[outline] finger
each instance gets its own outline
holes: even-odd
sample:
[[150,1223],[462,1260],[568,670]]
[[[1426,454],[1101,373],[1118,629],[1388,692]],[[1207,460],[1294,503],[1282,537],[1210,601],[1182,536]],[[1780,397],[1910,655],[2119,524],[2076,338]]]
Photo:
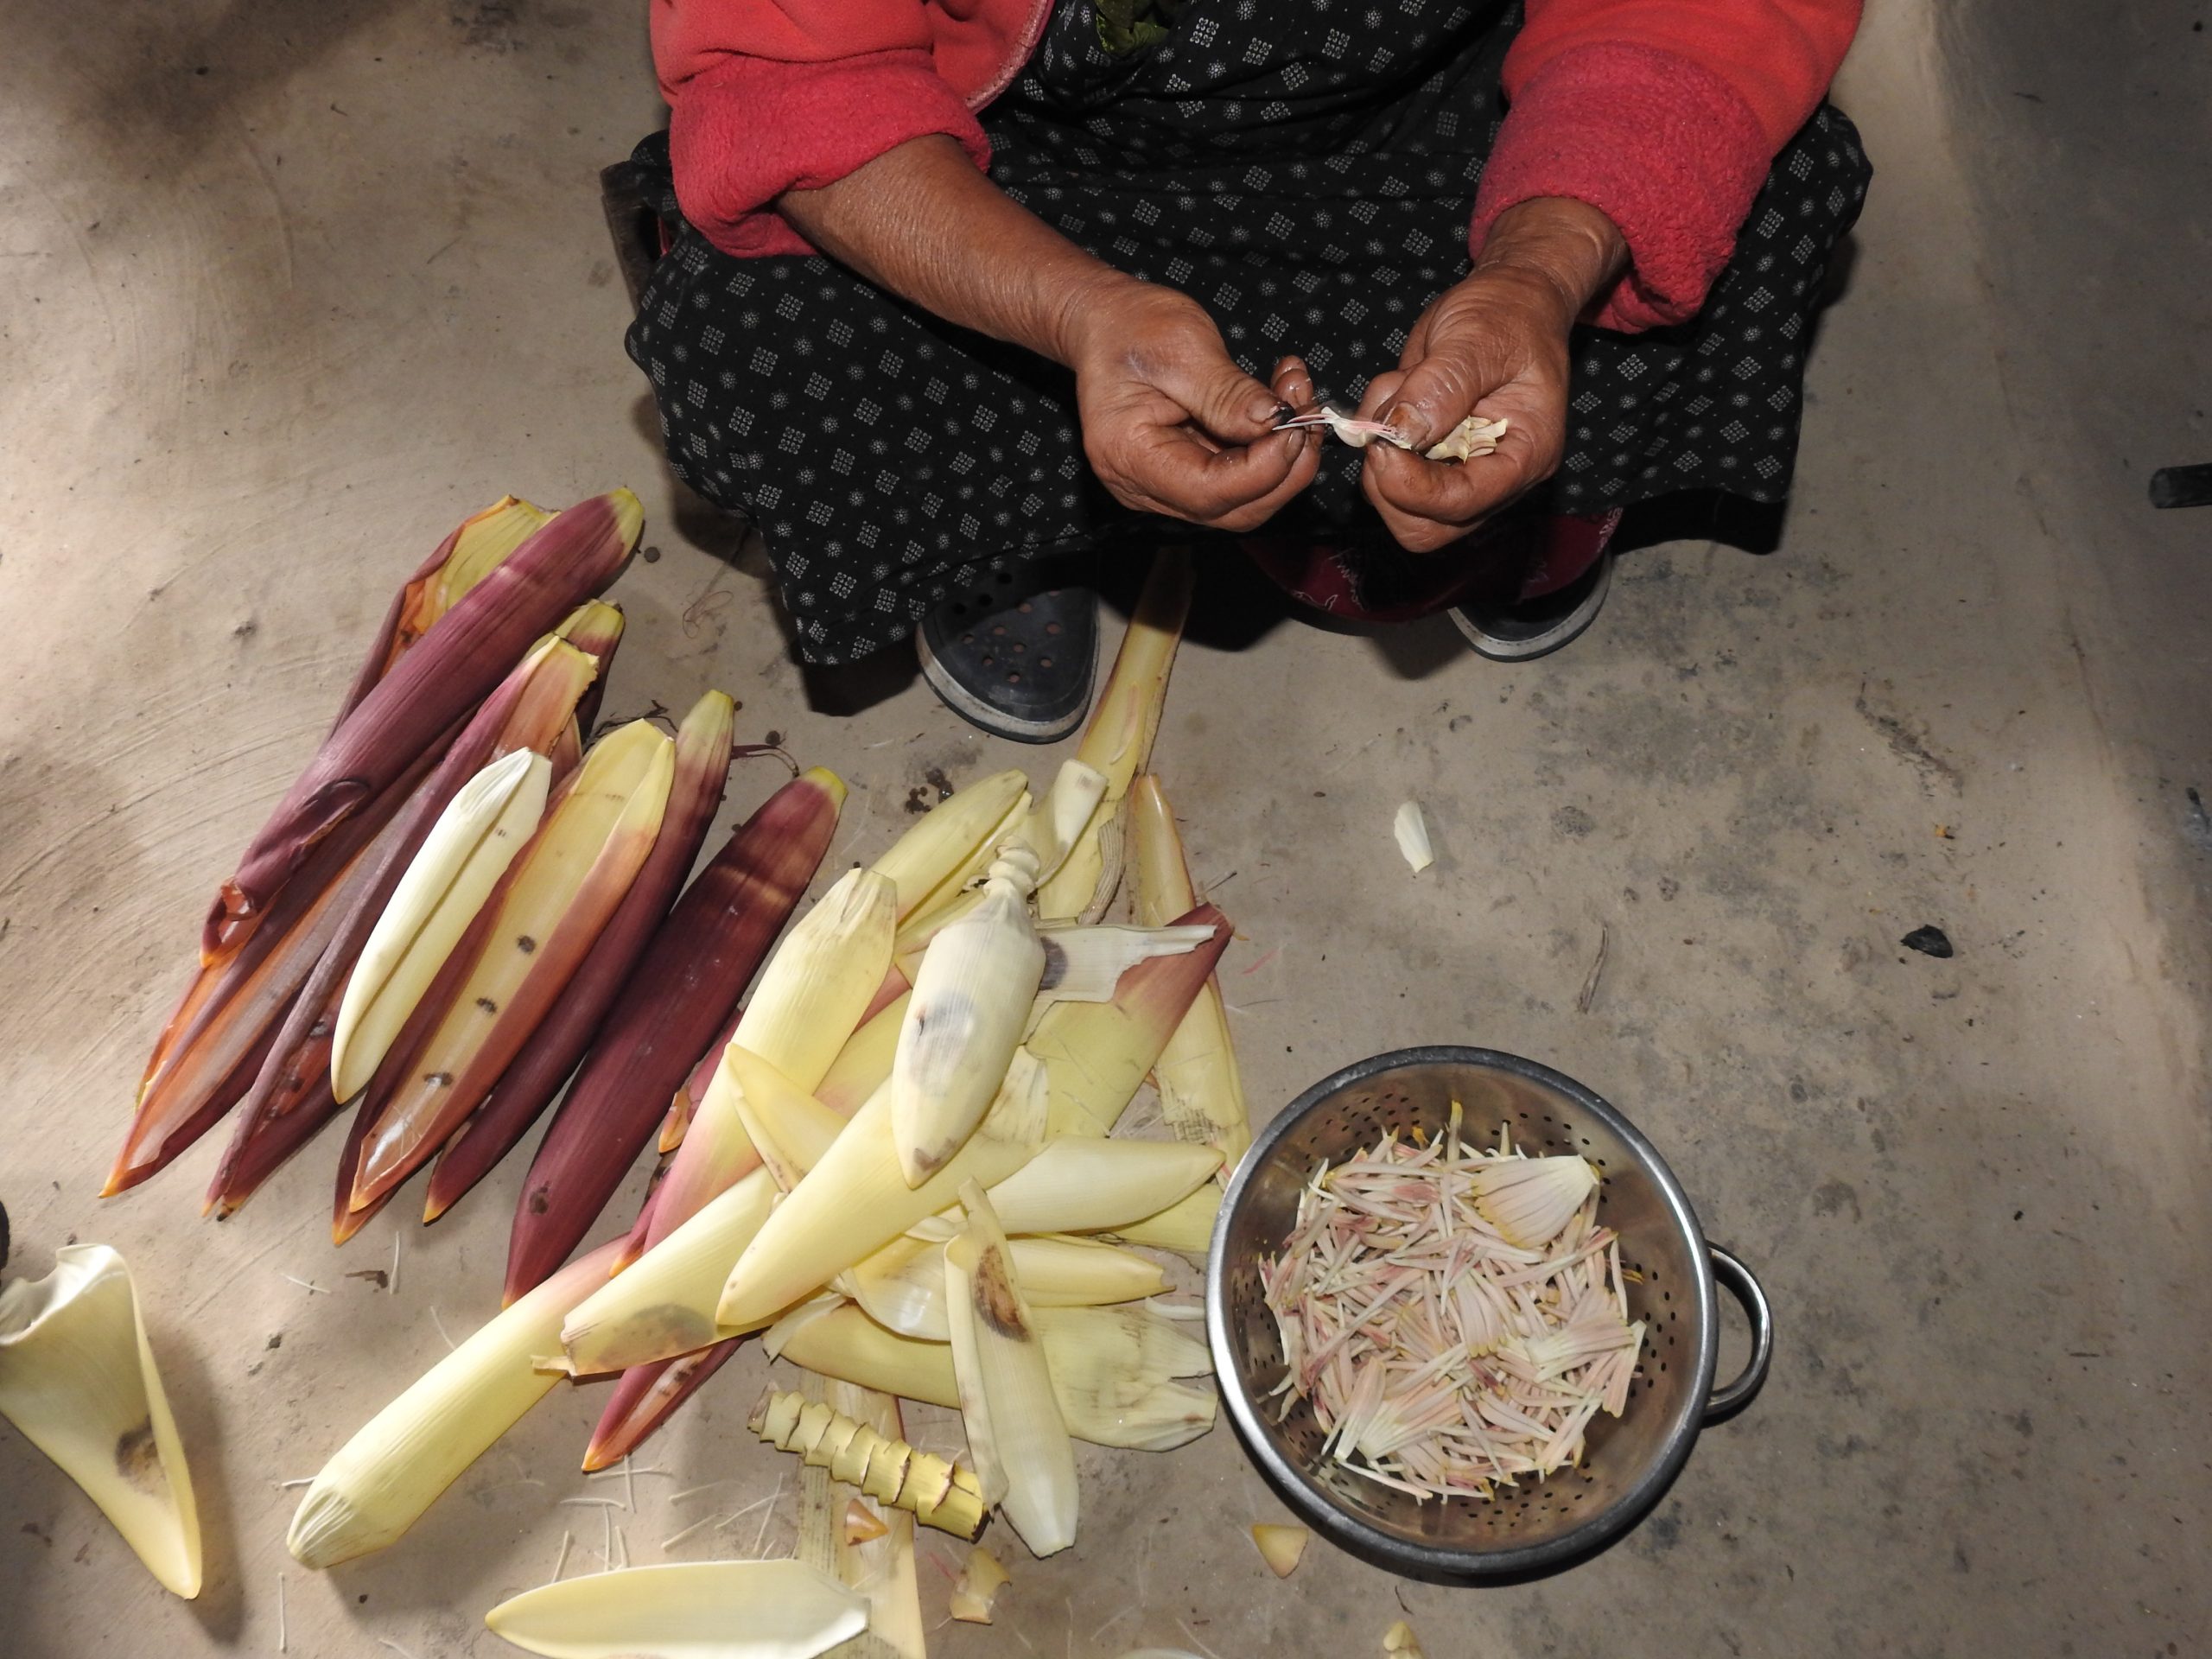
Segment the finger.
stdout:
[[1281,402],[1294,409],[1301,408],[1315,400],[1317,391],[1310,370],[1302,359],[1295,355],[1287,355],[1277,363],[1270,378],[1271,387]]
[[1481,399],[1493,391],[1510,376],[1502,358],[1462,343],[1429,353],[1408,365],[1395,382],[1379,394],[1370,388],[1370,397],[1382,413],[1379,416],[1402,434],[1414,450],[1426,449],[1466,419]]
[[1547,474],[1532,442],[1523,442],[1458,467],[1428,462],[1408,453],[1382,445],[1370,446],[1363,459],[1362,490],[1400,543],[1413,550],[1427,551],[1463,536],[1499,512]]
[[1155,377],[1156,386],[1180,406],[1198,426],[1224,443],[1245,445],[1266,436],[1277,423],[1277,393],[1242,371],[1217,346],[1208,353],[1209,360],[1195,365],[1183,365]]
[[1215,528],[1238,533],[1257,530],[1290,500],[1311,485],[1318,473],[1322,446],[1318,434],[1309,430],[1303,435],[1296,459],[1284,481],[1255,500],[1219,515],[1211,521]]
[[1522,434],[1519,443],[1506,442],[1516,435],[1510,429],[1494,454],[1457,465],[1427,461],[1415,454],[1382,443],[1371,444],[1363,456],[1363,487],[1371,486],[1371,498],[1414,516],[1463,525],[1472,524],[1517,496],[1541,475],[1535,465],[1534,442]]
[[1154,427],[1140,439],[1130,458],[1129,469],[1142,487],[1176,516],[1195,522],[1210,524],[1273,495],[1291,480],[1302,465],[1311,467],[1313,447],[1301,431],[1271,434],[1251,444],[1218,448],[1186,427]]
[[1357,418],[1370,420],[1380,419],[1379,410],[1387,400],[1393,397],[1406,378],[1403,369],[1394,369],[1376,376],[1369,385],[1361,399],[1356,412]]

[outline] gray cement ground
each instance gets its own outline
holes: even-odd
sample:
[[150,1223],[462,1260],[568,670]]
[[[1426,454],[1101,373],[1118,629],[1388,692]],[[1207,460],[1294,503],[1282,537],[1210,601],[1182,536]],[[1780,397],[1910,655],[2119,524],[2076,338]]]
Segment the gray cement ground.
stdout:
[[[2203,274],[2212,202],[2210,37],[2182,0],[2111,9],[1877,3],[1842,89],[1881,169],[1843,296],[1821,335],[1798,497],[1771,556],[1681,542],[1634,556],[1595,634],[1557,659],[1509,671],[1463,656],[1440,627],[1369,640],[1288,624],[1184,653],[1157,759],[1244,938],[1225,969],[1256,1110],[1351,1058],[1414,1040],[1476,1040],[1548,1059],[1625,1105],[1667,1151],[1712,1231],[1764,1272],[1782,1325],[1773,1383],[1744,1417],[1708,1434],[1665,1506],[1622,1548],[1564,1578],[1482,1593],[1402,1585],[1323,1548],[1277,1585],[1243,1535],[1276,1510],[1224,1429],[1181,1455],[1090,1458],[1083,1542],[1046,1565],[1015,1559],[1011,1614],[933,1638],[943,1655],[1110,1655],[1145,1641],[1221,1655],[1371,1653],[1402,1606],[1434,1656],[2169,1654],[2201,1649],[2206,1524],[2206,910],[2210,512],[2152,514],[2142,492],[2154,466],[2212,459]],[[508,488],[554,504],[625,480],[646,496],[658,554],[619,587],[632,624],[607,703],[620,713],[719,684],[855,789],[837,857],[883,844],[927,767],[962,777],[1032,757],[973,736],[912,685],[850,719],[810,709],[731,531],[672,498],[656,454],[592,178],[657,117],[637,8],[485,3],[81,7],[21,0],[0,21],[0,605],[16,643],[0,675],[0,1180],[27,1272],[69,1236],[113,1241],[137,1263],[202,1492],[210,1580],[196,1606],[164,1599],[81,1498],[12,1432],[0,1432],[0,1649],[22,1656],[275,1652],[281,1573],[295,1654],[491,1655],[484,1609],[550,1574],[566,1526],[589,1561],[601,1533],[573,1464],[597,1398],[558,1393],[391,1551],[328,1576],[302,1573],[282,1549],[297,1478],[492,1305],[517,1168],[429,1234],[394,1209],[338,1258],[326,1236],[327,1143],[220,1230],[195,1218],[214,1145],[123,1200],[92,1200],[213,882],[311,747],[397,575],[464,513]],[[624,1532],[640,1562],[698,1511],[671,1491],[719,1478],[729,1510],[772,1490],[779,1459],[742,1432],[761,1363],[747,1356],[659,1442]],[[1442,857],[1415,880],[1391,847],[1391,809],[1423,799]],[[399,1234],[406,1260],[396,1297],[344,1274],[386,1262]],[[1927,921],[1957,941],[1949,962],[1896,948]],[[1575,1001],[1601,936],[1609,961],[1587,1013]],[[733,814],[772,786],[765,767],[736,778]]]

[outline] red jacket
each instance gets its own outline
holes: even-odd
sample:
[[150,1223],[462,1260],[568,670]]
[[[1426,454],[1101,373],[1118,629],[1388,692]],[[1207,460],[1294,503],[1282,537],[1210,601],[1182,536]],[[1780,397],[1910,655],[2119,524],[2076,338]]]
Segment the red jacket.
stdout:
[[[1699,308],[1775,156],[1822,97],[1856,30],[1861,0],[1528,0],[1528,21],[1504,63],[1509,112],[1480,180],[1469,240],[1477,253],[1498,213],[1531,197],[1567,195],[1598,206],[1623,230],[1633,264],[1595,315],[1600,325],[1633,330],[1683,320]],[[722,251],[741,257],[810,251],[770,206],[784,190],[830,184],[904,140],[932,133],[955,137],[981,168],[989,150],[975,114],[1007,86],[1037,44],[1053,0],[652,0],[652,49],[669,105],[677,190],[687,218]]]

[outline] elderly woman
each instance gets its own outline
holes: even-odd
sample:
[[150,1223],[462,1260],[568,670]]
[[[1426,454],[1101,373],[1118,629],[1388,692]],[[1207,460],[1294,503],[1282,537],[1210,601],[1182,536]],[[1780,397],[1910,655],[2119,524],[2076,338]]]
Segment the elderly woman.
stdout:
[[[1071,729],[1088,706],[1095,652],[1094,561],[1134,538],[1226,531],[1301,601],[1345,616],[1395,621],[1448,608],[1478,652],[1513,659],[1556,648],[1586,627],[1604,597],[1621,509],[1686,487],[1780,500],[1794,463],[1804,350],[1828,254],[1855,217],[1869,175],[1852,126],[1821,99],[1856,27],[1859,0],[653,0],[653,48],[672,123],[639,152],[673,173],[666,251],[646,283],[628,348],[652,380],[673,469],[696,490],[760,527],[803,658],[842,664],[918,634],[926,677],[957,711],[1001,735],[1044,741]],[[1280,423],[1319,397],[1393,426],[1413,447],[1351,448]],[[1453,465],[1419,453],[1472,413],[1508,422],[1496,453]]]

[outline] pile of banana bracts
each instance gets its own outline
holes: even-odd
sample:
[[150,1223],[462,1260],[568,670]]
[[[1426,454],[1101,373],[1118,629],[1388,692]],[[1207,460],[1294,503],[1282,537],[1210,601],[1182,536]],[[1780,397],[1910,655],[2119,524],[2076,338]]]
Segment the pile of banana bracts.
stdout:
[[[1073,1544],[1079,1513],[1075,1441],[1164,1452],[1207,1432],[1215,1414],[1192,1306],[1166,1298],[1175,1255],[1203,1261],[1225,1178],[1250,1137],[1216,969],[1231,925],[1194,893],[1172,812],[1147,763],[1190,593],[1187,559],[1162,553],[1078,750],[1040,790],[1013,770],[969,782],[804,906],[836,827],[846,786],[826,769],[798,772],[702,861],[734,758],[783,752],[735,741],[737,705],[709,690],[669,731],[650,718],[594,730],[623,615],[601,598],[638,543],[640,505],[624,490],[550,513],[510,497],[467,520],[404,586],[323,743],[225,880],[203,927],[197,973],[156,1046],[107,1194],[145,1182],[227,1117],[232,1125],[205,1209],[228,1217],[334,1120],[347,1120],[333,1192],[333,1236],[342,1244],[426,1168],[425,1223],[459,1203],[551,1111],[516,1198],[502,1309],[343,1444],[306,1489],[288,1544],[316,1569],[390,1546],[561,1377],[616,1379],[583,1463],[601,1471],[629,1456],[750,1337],[799,1372],[753,1413],[752,1430],[803,1465],[796,1556],[667,1563],[560,1577],[492,1611],[492,1629],[531,1652],[803,1656],[836,1647],[921,1659],[925,1630],[913,1558],[917,1524],[972,1541],[995,1511],[1038,1556]],[[123,1258],[103,1246],[67,1246],[52,1275],[0,1290],[0,1408],[79,1482],[170,1590],[198,1592],[200,1542],[187,1465]],[[906,1439],[900,1400],[957,1410],[965,1452],[937,1456]],[[953,1596],[954,1616],[985,1619],[1002,1569],[979,1547]],[[635,1220],[590,1243],[650,1142],[659,1159]],[[1148,1078],[1166,1136],[1122,1126]]]

